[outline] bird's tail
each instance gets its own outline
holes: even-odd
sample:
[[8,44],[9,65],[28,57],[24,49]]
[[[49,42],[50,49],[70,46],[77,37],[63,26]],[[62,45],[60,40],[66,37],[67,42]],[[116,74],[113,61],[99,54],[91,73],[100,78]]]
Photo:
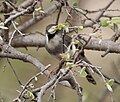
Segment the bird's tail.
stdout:
[[85,70],[87,74],[86,79],[91,83],[95,85],[96,85],[96,82],[93,77],[87,69]]
[[[85,71],[87,74],[86,79],[91,83],[95,85],[96,83],[96,82],[90,72],[89,69],[86,68]],[[86,57],[84,53],[84,50],[79,56],[79,61],[81,59],[88,63],[89,64],[91,64],[92,66],[92,64]],[[84,66],[83,65],[83,67],[84,67]]]

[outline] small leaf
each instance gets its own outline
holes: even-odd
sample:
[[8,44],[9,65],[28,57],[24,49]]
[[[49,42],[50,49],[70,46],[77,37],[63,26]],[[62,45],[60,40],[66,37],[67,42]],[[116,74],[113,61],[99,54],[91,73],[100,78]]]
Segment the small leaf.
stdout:
[[4,26],[4,22],[0,22],[0,28],[3,29],[8,29],[8,28]]
[[111,22],[116,24],[120,24],[120,18],[112,18]]
[[70,24],[65,23],[64,26],[65,29],[67,27],[68,29],[69,25]]
[[39,78],[35,77],[35,81],[38,81],[38,79]]
[[69,31],[69,28],[65,28],[66,33],[70,32]]
[[103,27],[107,27],[109,24],[108,20],[104,20],[100,22],[100,25]]
[[77,8],[78,6],[77,2],[74,2],[73,4],[73,8]]
[[4,22],[0,22],[0,26],[4,26]]
[[63,24],[59,24],[57,27],[58,30],[62,30],[63,28]]
[[34,86],[31,82],[31,84],[29,84],[29,86],[32,90],[34,87]]
[[70,53],[66,52],[67,53],[60,54],[62,58],[66,60],[66,61],[70,61],[71,58]]
[[66,65],[66,67],[71,68],[75,67],[76,65],[75,64],[71,62],[67,62]]
[[112,88],[107,82],[106,85],[107,89],[111,92],[113,92]]
[[64,24],[63,28],[64,28],[66,32],[69,32],[69,25],[68,24]]
[[78,30],[81,30],[79,31],[83,30],[83,26],[78,26]]
[[108,82],[109,85],[112,86],[114,82],[114,79],[110,79]]
[[40,6],[39,8],[35,8],[35,12],[36,10],[37,12],[42,10],[42,8]]
[[79,44],[80,43],[79,40],[75,39],[73,40],[73,44]]
[[80,77],[86,77],[87,75],[87,73],[85,71],[86,67],[83,68],[79,71]]
[[30,99],[35,99],[35,97],[32,92],[28,91],[27,92],[27,97],[32,98]]

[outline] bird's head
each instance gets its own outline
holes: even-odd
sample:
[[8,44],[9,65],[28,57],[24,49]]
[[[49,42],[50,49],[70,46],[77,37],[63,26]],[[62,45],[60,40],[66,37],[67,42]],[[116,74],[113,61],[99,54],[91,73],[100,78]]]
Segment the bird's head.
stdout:
[[47,26],[46,29],[46,35],[48,38],[48,40],[50,40],[56,36],[54,35],[60,35],[61,37],[63,30],[61,28],[61,30],[57,28],[59,27],[55,24],[51,24]]

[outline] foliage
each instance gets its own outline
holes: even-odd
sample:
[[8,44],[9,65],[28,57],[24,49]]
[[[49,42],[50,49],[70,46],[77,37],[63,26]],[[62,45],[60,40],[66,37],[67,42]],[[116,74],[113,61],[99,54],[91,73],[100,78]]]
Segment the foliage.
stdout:
[[[116,1],[114,0],[109,1],[104,7],[99,8],[96,10],[91,10],[80,8],[77,0],[72,1],[66,0],[52,0],[47,2],[49,6],[45,7],[46,1],[42,0],[22,0],[19,5],[17,0],[4,0],[0,6],[1,19],[0,20],[0,58],[6,58],[5,65],[8,63],[11,69],[21,88],[18,92],[18,96],[14,100],[14,102],[23,102],[28,100],[33,101],[42,102],[43,96],[49,88],[50,92],[48,99],[49,102],[51,98],[56,101],[56,90],[59,83],[76,91],[77,92],[78,102],[82,102],[83,97],[84,98],[89,100],[88,93],[85,97],[82,90],[86,85],[91,83],[95,85],[101,82],[97,82],[94,78],[97,74],[100,79],[104,82],[104,86],[106,86],[106,90],[109,91],[104,97],[111,96],[111,101],[115,101],[111,94],[114,94],[115,84],[120,85],[120,82],[116,80],[109,77],[109,75],[105,75],[101,67],[93,65],[87,58],[85,54],[85,49],[92,50],[97,50],[98,52],[102,51],[106,52],[101,56],[104,57],[109,53],[120,53],[120,46],[117,42],[120,36],[119,23],[120,25],[120,15],[117,15],[120,11],[119,9],[111,9],[110,6]],[[48,52],[53,51],[52,54],[54,54],[54,49],[59,52],[57,44],[52,41],[53,46],[49,46],[51,47],[50,51],[47,48],[47,44],[50,45],[49,41],[54,38],[59,31],[61,32],[62,38],[55,39],[59,41],[62,39],[61,44],[62,42],[63,47],[63,51],[59,55],[59,64],[55,63],[57,64],[57,68],[55,70],[49,71],[49,66],[53,67],[51,64],[44,66],[41,61],[37,60],[42,56],[33,57],[33,53],[29,54],[26,52],[21,51],[16,48],[23,48],[32,47],[45,47]],[[11,62],[10,59],[22,60],[26,63],[29,63],[35,66],[40,72],[34,75],[23,84],[17,74],[16,71]],[[46,36],[39,32],[34,31],[34,33],[30,33],[33,31],[27,31],[28,28],[39,22],[42,28],[41,20],[45,19],[48,15],[56,16],[56,21],[52,27],[48,31],[51,38],[46,34]],[[106,39],[102,33],[104,27],[112,30],[113,35]],[[34,85],[34,81],[38,84],[40,79],[40,82],[42,78],[37,76],[42,76],[44,75],[48,76],[49,80],[46,81],[41,84]],[[80,76],[79,78],[84,80],[86,77],[89,83],[82,85],[78,82],[77,75]],[[3,102],[3,97],[2,99],[0,95],[0,101]],[[58,15],[52,15],[57,11]],[[105,100],[102,96],[101,100],[104,102]],[[92,29],[86,32],[87,28]],[[117,11],[116,15],[112,14]],[[71,39],[64,39],[68,37]],[[92,14],[97,16],[91,16]],[[63,21],[60,20],[62,17]],[[26,18],[27,15],[27,20]],[[23,67],[26,65],[22,66]],[[115,71],[118,72],[120,71]]]

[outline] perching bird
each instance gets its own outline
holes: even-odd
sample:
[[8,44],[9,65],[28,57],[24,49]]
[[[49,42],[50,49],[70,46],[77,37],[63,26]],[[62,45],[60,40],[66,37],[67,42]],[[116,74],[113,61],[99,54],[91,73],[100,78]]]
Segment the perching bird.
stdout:
[[[72,39],[70,36],[66,35],[65,34],[63,39],[63,30],[55,29],[55,32],[54,29],[52,33],[51,28],[53,28],[57,26],[56,24],[51,24],[47,26],[46,29],[46,42],[45,47],[48,52],[52,55],[57,56],[60,60],[60,54],[64,53],[67,49],[67,48],[70,44]],[[86,78],[87,78],[88,81],[93,84],[96,84],[96,82],[90,73],[88,69],[85,69],[85,70],[87,74]],[[79,60],[81,60],[81,59],[90,64],[91,64],[87,58],[85,56],[83,51],[79,56]],[[65,46],[62,45],[64,44]],[[63,40],[64,38],[64,42]]]

